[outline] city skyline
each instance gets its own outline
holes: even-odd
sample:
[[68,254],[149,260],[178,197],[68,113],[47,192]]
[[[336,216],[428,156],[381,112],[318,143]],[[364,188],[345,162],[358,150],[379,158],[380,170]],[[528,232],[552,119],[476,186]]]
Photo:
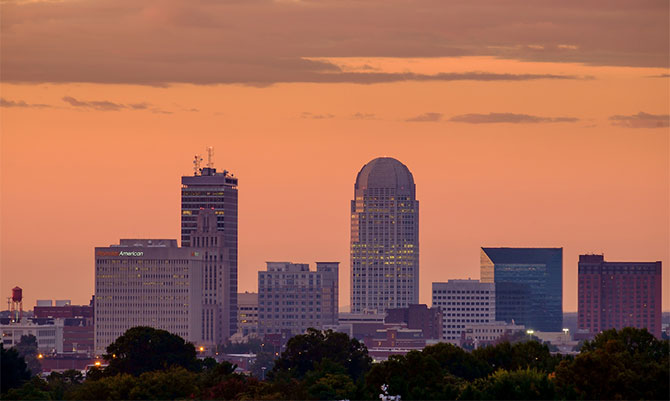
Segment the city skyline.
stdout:
[[[349,299],[351,184],[363,164],[377,157],[394,157],[411,168],[421,203],[420,303],[430,303],[430,283],[479,277],[480,247],[563,247],[563,310],[577,311],[577,266],[579,254],[604,253],[610,260],[663,262],[663,289],[670,288],[670,139],[667,2],[589,4],[511,1],[503,8],[493,1],[453,2],[426,1],[419,8],[402,1],[339,2],[335,1],[200,2],[190,6],[175,2],[99,1],[19,2],[2,2],[0,131],[1,139],[0,294],[5,298],[15,285],[24,288],[24,307],[31,308],[37,299],[71,299],[76,304],[87,304],[93,291],[94,248],[125,238],[180,238],[180,177],[192,173],[192,156],[213,145],[215,166],[239,175],[238,292],[256,291],[257,274],[268,260],[340,261],[340,304]],[[670,310],[670,291],[663,291],[663,310]]]

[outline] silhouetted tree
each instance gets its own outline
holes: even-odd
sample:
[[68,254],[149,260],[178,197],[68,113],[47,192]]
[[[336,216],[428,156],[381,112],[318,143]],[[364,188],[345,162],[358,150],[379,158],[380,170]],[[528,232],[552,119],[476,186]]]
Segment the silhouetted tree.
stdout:
[[107,353],[103,356],[109,364],[105,371],[105,375],[115,375],[119,373],[126,373],[137,376],[143,373],[156,370],[167,369],[174,366],[180,366],[188,370],[199,371],[201,364],[196,357],[195,347],[179,336],[166,331],[148,327],[138,326],[128,330],[107,347]]
[[554,384],[549,378],[546,372],[539,371],[535,369],[526,368],[512,371],[508,371],[504,369],[499,369],[488,377],[475,380],[466,387],[460,395],[458,399],[467,400],[550,400],[555,398],[556,393]]
[[19,354],[19,355],[23,357],[32,375],[36,375],[40,373],[42,369],[38,357],[38,345],[37,340],[35,336],[31,334],[21,336],[20,341],[15,346]]
[[645,329],[629,328],[618,331],[614,329],[598,334],[594,340],[585,342],[579,355],[573,360],[561,362],[556,371],[555,378],[558,389],[562,396],[569,399],[670,399],[670,348],[667,340],[658,340]]
[[15,348],[5,349],[3,344],[0,342],[0,362],[1,366],[0,377],[0,392],[4,394],[10,389],[20,387],[25,381],[29,380],[31,376],[24,359],[19,354]]

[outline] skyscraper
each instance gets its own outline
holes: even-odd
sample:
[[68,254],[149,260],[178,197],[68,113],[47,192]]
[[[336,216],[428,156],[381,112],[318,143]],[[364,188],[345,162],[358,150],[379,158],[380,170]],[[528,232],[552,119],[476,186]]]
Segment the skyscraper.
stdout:
[[408,168],[396,159],[385,157],[375,159],[364,165],[357,176],[351,208],[351,312],[356,313],[375,310],[381,313],[390,308],[399,308],[419,303],[419,203],[416,199],[414,178]]
[[[223,245],[227,248],[228,273],[227,287],[223,296],[227,297],[226,307],[230,309],[225,315],[229,322],[225,325],[230,332],[228,334],[220,333],[226,338],[236,332],[237,322],[237,268],[238,248],[237,244],[238,224],[238,179],[225,170],[218,172],[213,166],[210,155],[210,160],[206,167],[200,168],[196,157],[194,176],[183,176],[181,192],[182,203],[181,210],[181,239],[182,247],[192,247],[191,234],[196,230],[199,210],[212,210],[216,218],[216,231],[223,233]],[[221,294],[214,295],[220,299]],[[218,242],[216,247],[221,246]]]
[[661,295],[662,287],[661,283],[662,265],[661,261],[651,262],[606,262],[603,255],[580,255],[578,266],[578,326],[580,330],[587,330],[594,333],[613,328],[620,329],[627,327],[646,328],[659,339],[661,335]]
[[[496,291],[500,290],[500,294],[496,293],[496,308],[506,312],[505,320],[524,321],[526,328],[548,332],[557,332],[562,330],[562,248],[481,248],[481,282],[496,283]],[[509,296],[509,290],[514,286],[501,283],[514,283],[524,285],[516,289],[521,293],[527,293],[527,307],[519,307],[517,298]],[[514,315],[514,310],[524,314],[519,316]]]

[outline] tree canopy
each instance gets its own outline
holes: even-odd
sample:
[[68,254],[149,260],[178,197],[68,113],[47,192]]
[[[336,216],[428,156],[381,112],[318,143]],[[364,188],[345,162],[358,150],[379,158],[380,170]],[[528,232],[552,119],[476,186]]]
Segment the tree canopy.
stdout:
[[137,377],[142,373],[169,368],[175,366],[179,366],[191,371],[198,371],[201,363],[197,360],[195,347],[179,336],[170,333],[164,330],[156,329],[150,327],[138,326],[128,330],[107,347],[107,353],[103,357],[110,364],[105,370],[105,375],[114,375],[120,373],[126,373]]

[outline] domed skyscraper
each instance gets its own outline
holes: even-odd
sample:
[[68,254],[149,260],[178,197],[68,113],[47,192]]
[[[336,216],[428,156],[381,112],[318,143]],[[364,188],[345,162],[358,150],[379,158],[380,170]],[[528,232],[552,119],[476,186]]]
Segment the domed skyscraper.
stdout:
[[355,185],[354,198],[351,203],[351,312],[356,313],[375,310],[382,314],[386,309],[403,307],[419,303],[419,203],[416,199],[413,175],[405,165],[393,158],[382,157],[375,159],[364,165],[358,174]]

